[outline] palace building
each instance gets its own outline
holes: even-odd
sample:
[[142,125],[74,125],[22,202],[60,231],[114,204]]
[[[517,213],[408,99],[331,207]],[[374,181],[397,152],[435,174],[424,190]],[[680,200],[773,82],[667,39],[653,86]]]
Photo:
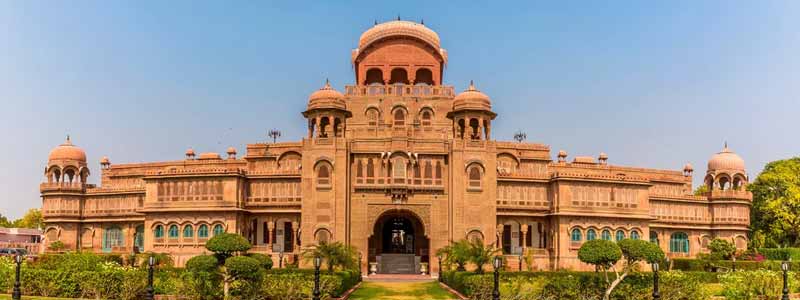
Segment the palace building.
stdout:
[[569,157],[566,151],[553,152],[547,144],[494,140],[491,126],[496,117],[491,98],[472,82],[462,92],[442,83],[449,58],[437,34],[423,24],[399,20],[378,24],[364,32],[351,56],[355,76],[353,84],[338,90],[328,83],[310,95],[302,115],[309,130],[302,141],[248,144],[243,154],[230,147],[224,155],[187,150],[182,159],[148,163],[114,164],[106,157],[100,158],[100,185],[87,184],[90,168],[84,151],[68,140],[51,151],[40,188],[46,225],[45,242],[61,241],[67,249],[105,253],[160,252],[172,254],[178,264],[206,251],[203,243],[219,232],[238,233],[250,239],[254,252],[280,257],[293,262],[302,249],[324,241],[340,241],[358,248],[366,262],[375,263],[379,273],[417,273],[427,262],[433,275],[438,273],[435,250],[461,239],[478,239],[502,249],[513,269],[522,252],[533,257],[536,269],[586,269],[577,259],[577,249],[588,239],[647,239],[658,244],[671,257],[694,256],[705,251],[714,237],[730,240],[740,249],[746,248],[752,195],[744,189],[748,182],[743,159],[726,147],[710,157],[704,179],[709,191],[693,196],[691,164],[675,171],[613,165],[606,154]]

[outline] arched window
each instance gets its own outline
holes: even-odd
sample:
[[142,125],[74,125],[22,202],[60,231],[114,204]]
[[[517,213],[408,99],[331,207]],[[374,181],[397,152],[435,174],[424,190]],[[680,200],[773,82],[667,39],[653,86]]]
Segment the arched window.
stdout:
[[218,224],[214,226],[213,232],[214,236],[224,233],[225,230],[221,224]]
[[670,252],[675,253],[689,253],[689,245],[688,234],[681,232],[676,232],[671,235],[670,240]]
[[179,236],[179,230],[177,225],[171,225],[169,228],[168,237],[171,238],[178,238]]
[[393,159],[391,164],[393,183],[404,183],[407,175],[406,168],[407,168],[405,159],[401,157],[397,157]]
[[361,159],[358,159],[356,165],[356,177],[357,183],[363,183],[364,171],[364,165]]
[[576,228],[571,231],[571,241],[574,242],[580,242],[582,239],[582,234],[580,230],[581,229]]
[[367,178],[367,183],[374,183],[375,172],[375,168],[372,157],[367,160],[367,172],[366,170]]
[[469,188],[480,189],[481,187],[481,172],[480,167],[476,165],[477,166],[474,166],[470,167],[468,176],[469,180]]
[[324,187],[330,186],[331,182],[330,177],[330,172],[327,164],[322,164],[318,167],[317,174],[317,182],[318,186],[326,186]]
[[375,84],[382,85],[384,84],[382,71],[380,69],[374,68],[373,69],[369,69],[366,73],[364,84],[366,85],[370,85]]
[[650,242],[657,244],[659,244],[658,236],[657,232],[651,231],[650,230],[649,238]]
[[164,234],[164,229],[162,225],[157,225],[154,230],[154,237],[157,238],[163,238]]
[[470,130],[471,128],[470,137],[471,139],[480,140],[481,136],[480,135],[479,127],[479,123],[478,119],[470,119],[469,124]]
[[186,225],[184,228],[183,233],[183,237],[185,238],[189,238],[193,237],[194,233],[193,227],[190,225]]
[[124,246],[124,241],[122,231],[119,227],[111,227],[104,230],[102,245],[103,245],[103,250],[107,252],[112,251],[114,247],[120,247]]
[[467,240],[473,242],[483,241],[483,233],[478,230],[471,230],[467,235]]
[[611,234],[609,230],[603,230],[601,234],[601,238],[604,240],[606,240],[610,241],[611,239]]
[[408,75],[406,70],[401,68],[397,68],[392,70],[391,69],[389,85],[390,84],[409,84],[409,82]]
[[209,235],[208,226],[204,224],[202,225],[200,225],[198,229],[198,238],[208,238]]
[[625,239],[625,235],[624,231],[620,230],[618,230],[617,232],[616,230],[616,235],[615,237],[616,241],[620,241],[624,239]]
[[593,229],[589,229],[588,231],[587,229],[586,240],[588,241],[595,240],[597,238],[596,235],[596,231]]
[[435,180],[435,185],[441,185],[442,183],[442,169],[441,162],[437,160],[436,164],[434,176]]
[[136,247],[139,251],[143,250],[144,244],[144,225],[140,225],[135,228],[134,241],[134,247]]
[[372,127],[377,126],[378,122],[379,114],[377,109],[373,108],[368,108],[366,112],[366,116],[368,123],[368,125]]
[[431,70],[425,68],[421,68],[416,71],[415,76],[415,84],[419,85],[420,84],[430,85],[434,85],[433,76]]
[[331,232],[326,229],[320,229],[316,232],[315,239],[317,243],[318,244],[327,243],[330,241],[331,237]]
[[397,126],[404,126],[405,124],[405,111],[402,109],[396,109],[394,112],[394,125]]
[[638,231],[634,230],[633,230],[630,235],[630,238],[634,240],[638,240],[640,239],[640,235]]
[[424,126],[430,126],[432,123],[432,113],[431,111],[426,109],[427,110],[423,110],[421,116],[421,125]]

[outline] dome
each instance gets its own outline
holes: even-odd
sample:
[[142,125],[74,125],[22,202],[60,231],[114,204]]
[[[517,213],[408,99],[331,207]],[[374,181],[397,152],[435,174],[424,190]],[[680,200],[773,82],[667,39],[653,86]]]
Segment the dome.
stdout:
[[745,172],[745,167],[744,160],[740,156],[729,150],[726,143],[724,149],[720,152],[714,154],[708,162],[708,171],[723,170],[727,170],[738,171]]
[[209,152],[205,153],[201,153],[198,158],[200,160],[220,160],[221,158],[219,154],[214,152]]
[[229,147],[226,152],[229,155],[235,155],[237,152],[235,148],[233,147]]
[[346,105],[344,99],[344,95],[331,87],[330,83],[326,80],[325,86],[314,92],[309,96],[307,110],[329,108],[337,109],[346,110]]
[[392,36],[406,36],[416,38],[423,41],[431,46],[438,51],[440,50],[440,39],[437,33],[427,27],[423,24],[407,21],[396,20],[383,23],[377,24],[363,33],[359,40],[359,49],[363,49],[375,42],[381,39]]
[[194,157],[195,155],[194,149],[190,148],[186,150],[185,155],[188,157]]
[[453,109],[456,110],[486,110],[491,111],[491,101],[489,97],[485,94],[476,89],[472,81],[468,89],[456,95],[453,101]]
[[105,165],[110,164],[110,161],[108,157],[107,156],[103,156],[100,161],[101,164]]
[[71,143],[69,136],[68,135],[65,143],[60,145],[52,150],[49,154],[48,161],[65,160],[71,160],[86,163],[86,156],[85,152],[81,148],[76,146]]
[[684,171],[688,172],[692,172],[693,170],[693,165],[692,167],[691,163],[687,163],[684,167]]

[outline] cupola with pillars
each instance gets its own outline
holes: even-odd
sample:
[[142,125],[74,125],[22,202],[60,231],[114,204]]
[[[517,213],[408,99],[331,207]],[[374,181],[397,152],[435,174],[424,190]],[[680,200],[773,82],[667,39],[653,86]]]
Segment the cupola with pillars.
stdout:
[[491,110],[491,100],[487,95],[477,90],[472,80],[467,90],[456,95],[453,101],[453,109],[446,116],[453,120],[454,138],[468,140],[489,140],[491,137],[491,122],[498,115]]
[[307,110],[302,113],[304,117],[308,119],[308,138],[321,138],[344,137],[346,120],[353,115],[347,109],[343,94],[331,87],[330,83],[327,79],[324,86],[310,95],[308,101]]
[[48,184],[72,185],[85,184],[90,173],[87,164],[86,155],[83,149],[72,144],[70,137],[67,136],[66,141],[62,144],[56,147],[49,153],[47,165],[45,169],[45,176]]

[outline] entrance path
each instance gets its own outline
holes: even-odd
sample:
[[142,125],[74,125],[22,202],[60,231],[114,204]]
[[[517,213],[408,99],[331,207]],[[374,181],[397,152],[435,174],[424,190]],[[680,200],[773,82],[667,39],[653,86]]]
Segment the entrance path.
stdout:
[[442,300],[459,299],[456,296],[450,293],[439,285],[437,281],[430,279],[426,281],[385,281],[365,280],[358,289],[351,294],[349,299],[353,300],[376,299],[399,300],[415,300],[419,299],[430,300]]

